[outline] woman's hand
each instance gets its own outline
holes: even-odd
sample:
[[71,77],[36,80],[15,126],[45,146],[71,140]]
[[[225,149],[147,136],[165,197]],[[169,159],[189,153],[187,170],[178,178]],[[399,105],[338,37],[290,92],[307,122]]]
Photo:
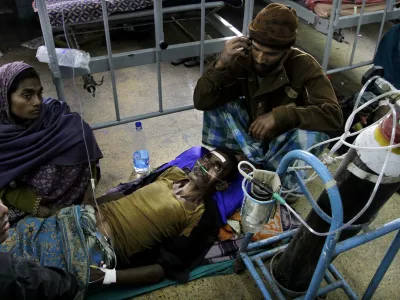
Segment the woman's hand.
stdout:
[[50,214],[50,209],[44,206],[39,206],[37,213],[37,215],[35,215],[39,218],[45,218],[49,216]]
[[54,208],[50,209],[44,206],[39,206],[38,211],[36,216],[39,218],[47,218],[52,216],[59,212],[62,208],[63,207]]
[[10,226],[9,222],[8,221],[8,208],[4,205],[3,204],[1,200],[0,201],[0,244],[6,240],[8,236],[8,230]]

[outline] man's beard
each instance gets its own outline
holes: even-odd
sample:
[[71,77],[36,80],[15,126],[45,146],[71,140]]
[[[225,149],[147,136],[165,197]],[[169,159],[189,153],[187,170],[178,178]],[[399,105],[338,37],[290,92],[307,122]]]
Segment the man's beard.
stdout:
[[264,77],[268,75],[273,71],[279,66],[280,60],[278,60],[278,61],[272,64],[258,64],[257,62],[253,61],[252,66],[253,71],[258,75],[262,77]]

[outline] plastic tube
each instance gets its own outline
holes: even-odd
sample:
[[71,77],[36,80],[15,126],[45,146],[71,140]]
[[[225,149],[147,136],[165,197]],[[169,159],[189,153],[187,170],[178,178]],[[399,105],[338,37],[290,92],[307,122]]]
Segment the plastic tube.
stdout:
[[[111,239],[104,225],[103,218],[100,211],[95,192],[95,188],[93,183],[94,179],[93,173],[92,171],[90,157],[87,144],[84,130],[83,119],[83,114],[82,101],[77,92],[75,77],[75,68],[72,68],[72,77],[74,94],[75,98],[77,98],[79,102],[81,120],[81,124],[83,139],[85,146],[88,162],[88,166],[90,174],[92,184],[91,184],[93,199],[95,203],[98,213],[99,213],[101,225],[107,238],[110,242],[110,247],[114,255],[115,262],[114,269],[116,269],[118,262],[115,249]],[[71,48],[68,40],[65,23],[64,15],[64,11],[62,8],[62,17],[64,36],[66,40],[67,45],[69,49]],[[99,279],[88,283],[91,284],[101,280]]]
[[[394,149],[395,148],[400,147],[400,143],[396,144],[391,144],[390,146],[380,147],[366,147],[356,146],[348,143],[344,141],[343,136],[349,133],[350,127],[353,120],[357,112],[361,111],[362,109],[366,107],[370,104],[382,98],[395,94],[400,94],[400,91],[396,90],[397,91],[391,91],[383,94],[369,101],[354,111],[352,113],[349,117],[346,122],[344,135],[341,136],[340,141],[349,145],[352,145],[348,147],[355,149],[376,150]],[[393,107],[394,113],[394,118],[396,114],[394,106],[388,102],[388,106]],[[365,130],[373,125],[371,125],[364,129]]]
[[362,96],[365,92],[368,86],[374,81],[379,78],[381,78],[378,76],[374,76],[368,80],[364,85],[360,91],[360,92],[356,100],[356,102],[353,108],[353,111],[358,108],[359,103],[361,100]]
[[251,162],[245,161],[241,161],[243,162],[239,162],[238,166],[238,170],[241,175],[245,178],[251,181],[252,179],[252,177],[247,173],[243,171],[241,167],[244,165],[245,165],[249,166],[252,170],[253,172],[256,169],[255,166],[250,163]]
[[[362,96],[369,85],[370,84],[380,76],[374,76],[366,82],[360,91],[360,92],[356,100],[356,102],[353,108],[353,112],[357,109]],[[331,139],[328,141],[322,142],[312,146],[306,151],[309,151],[314,148],[318,147],[318,146],[326,144],[327,142],[331,142],[336,141],[340,139],[340,137],[335,138]],[[360,132],[363,130],[365,130],[366,129],[362,129]]]
[[[256,168],[251,163],[246,161],[243,161],[238,164],[238,168],[239,172],[244,178],[242,184],[242,188],[246,195],[246,191],[244,189],[246,180],[253,183],[255,185],[267,192],[272,194],[273,193],[272,189],[262,182],[258,181],[259,180],[254,179],[253,173]],[[248,173],[244,172],[240,167],[244,165],[248,165],[252,170],[252,172]]]
[[[350,115],[345,124],[345,131],[343,135],[339,137],[328,140],[314,145],[306,150],[308,152],[313,149],[320,146],[334,141],[339,141],[334,146],[328,154],[331,155],[343,144],[353,149],[374,150],[379,150],[392,149],[400,147],[400,143],[382,147],[369,147],[357,146],[349,143],[344,140],[345,138],[359,134],[364,131],[375,125],[385,119],[390,112],[380,119],[367,127],[353,133],[350,133],[350,128],[356,114],[357,113],[372,103],[377,101],[385,97],[395,94],[400,94],[400,91],[396,90],[396,91],[387,92],[372,99],[358,108],[353,110],[352,114]],[[318,177],[315,171],[309,178],[305,179],[306,183],[310,182]],[[282,193],[289,194],[295,192],[299,190],[299,188],[294,188],[296,189],[288,190],[282,189]],[[388,101],[388,105],[390,104]]]
[[[374,76],[371,78],[365,83],[357,97],[355,105],[354,105],[352,113],[354,113],[358,108],[358,106],[361,100],[362,96],[369,85],[374,81],[380,77],[378,76]],[[334,145],[329,153],[331,155],[339,149],[341,145],[337,143],[337,144]],[[345,131],[345,138],[349,137],[348,132]],[[350,125],[353,121],[354,119],[354,115],[351,119]],[[345,121],[348,121],[349,120],[351,116],[349,116],[349,118]],[[338,145],[337,149],[336,147]],[[347,122],[346,123],[347,125]],[[345,127],[346,129],[346,126]]]
[[[382,98],[389,96],[393,94],[400,94],[400,91],[396,90],[397,91],[393,91],[387,92],[372,99],[355,110],[354,109],[351,115],[350,115],[345,124],[345,131],[343,135],[314,145],[306,150],[308,152],[313,149],[320,146],[331,142],[340,140],[347,132],[346,138],[352,136],[356,135],[373,126],[387,116],[388,115],[386,115],[378,121],[372,124],[365,128],[361,129],[361,130],[354,133],[349,133],[350,128],[351,124],[352,123],[357,112],[361,111],[363,109],[368,106],[372,103],[377,101]],[[400,146],[400,143],[391,146],[381,147],[368,147],[371,149],[377,149],[381,150],[386,149],[391,149],[396,148]],[[350,144],[351,146],[348,147],[355,149],[360,146],[357,146]],[[365,148],[361,148],[359,149],[363,149]]]
[[[390,112],[387,113],[387,114],[380,119],[375,122],[367,127],[360,130],[356,132],[349,134],[348,137],[360,134],[360,133],[369,128],[379,123],[384,119],[387,117]],[[335,141],[340,140],[341,137],[337,137],[317,144],[313,146],[306,150],[308,152],[312,149],[321,145]],[[306,183],[310,182],[314,180],[318,177],[318,176],[316,172],[312,172],[314,173],[308,178],[303,181]],[[298,187],[294,189],[290,190],[283,190],[282,192],[286,194],[298,191]],[[346,145],[350,145],[350,149],[354,147],[356,149],[362,148],[363,147],[357,146],[352,145],[354,144],[348,144],[346,141]],[[289,170],[293,168],[294,169],[297,167],[290,167]],[[332,155],[331,151],[328,155]],[[378,147],[379,150],[382,147]],[[340,157],[344,158],[344,155]]]
[[[329,235],[345,229],[354,223],[368,208],[372,202],[376,194],[383,177],[389,158],[391,151],[388,149],[382,168],[370,197],[366,204],[361,211],[348,222],[335,230],[329,232],[321,233],[316,231],[307,224],[289,205],[288,205],[285,200],[284,204],[305,227],[312,233],[318,236],[327,236]],[[393,145],[395,137],[397,120],[397,113],[394,106],[390,103],[387,104],[391,109],[393,117],[393,125],[390,142],[390,145]],[[280,199],[278,200],[276,196],[275,198],[282,203]]]
[[[349,134],[347,137],[349,137],[357,135],[371,127],[377,124],[387,117],[390,112],[388,112],[388,113],[378,120],[372,124],[360,130]],[[341,139],[341,136],[335,138],[333,138],[329,140],[325,141],[319,143],[314,145],[306,150],[308,152],[313,149],[320,146],[330,142],[337,141]],[[332,150],[328,153],[331,154]]]
[[209,173],[205,167],[199,162],[199,159],[198,161],[197,159],[196,164],[198,164],[203,172],[207,174],[211,177],[217,180],[222,183],[226,183],[226,181],[224,181],[216,177]]

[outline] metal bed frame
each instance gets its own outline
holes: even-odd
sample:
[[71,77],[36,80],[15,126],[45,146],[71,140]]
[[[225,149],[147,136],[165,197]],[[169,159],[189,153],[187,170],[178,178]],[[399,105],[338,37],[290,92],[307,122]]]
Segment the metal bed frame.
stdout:
[[[135,21],[140,18],[145,18],[149,17],[152,19],[154,16],[153,7],[149,7],[131,12],[116,13],[108,16],[108,20],[110,23],[113,22]],[[169,6],[162,9],[163,14],[184,12],[201,9],[201,3],[196,3],[198,4],[193,4],[177,6]],[[95,20],[85,22],[77,23],[72,23],[66,24],[66,27],[89,27],[96,26],[100,23],[104,22],[102,17]],[[207,9],[219,9],[223,7],[226,3],[221,0],[216,0],[213,2],[206,2],[205,7]],[[53,32],[58,32],[64,30],[63,26],[53,27],[52,28]]]
[[[333,258],[340,254],[367,243],[392,232],[397,232],[364,294],[361,299],[366,300],[371,299],[400,248],[400,219],[397,219],[378,228],[337,243],[339,238],[339,232],[333,233],[327,236],[317,265],[309,287],[305,294],[294,299],[314,300],[318,296],[323,296],[336,289],[342,288],[349,299],[355,300],[359,299],[356,293],[331,262]],[[264,240],[251,243],[252,233],[246,234],[237,256],[237,271],[243,262],[249,271],[257,286],[265,299],[274,299],[285,300],[284,291],[275,280],[271,270],[267,269],[264,262],[283,251],[287,248],[289,240],[296,234],[297,228]],[[333,181],[332,176],[327,168],[312,154],[299,150],[294,150],[285,155],[279,165],[276,172],[281,178],[286,172],[291,162],[298,160],[302,160],[312,167],[320,177],[324,184]],[[332,232],[343,225],[343,210],[341,198],[336,184],[326,189],[330,199],[332,214],[329,224],[331,224],[329,231]],[[309,203],[313,204],[314,200],[304,184],[299,184]],[[271,249],[255,254],[254,252],[278,242],[285,243]],[[265,281],[270,285],[270,291],[266,288]],[[326,285],[321,287],[321,283],[325,279]],[[260,269],[261,275],[257,271],[256,267]],[[272,291],[275,297],[270,296]]]
[[[366,2],[366,0],[363,0],[360,13],[349,16],[340,16],[342,1],[338,0],[333,0],[332,7],[329,19],[325,19],[318,16],[314,12],[294,1],[288,0],[265,0],[269,2],[281,3],[295,8],[300,19],[304,21],[316,30],[327,35],[323,57],[322,66],[325,72],[329,74],[345,71],[364,66],[369,65],[373,63],[373,58],[370,60],[354,64],[354,57],[357,46],[361,25],[376,23],[380,23],[380,28],[374,53],[374,57],[382,35],[385,21],[394,20],[400,18],[400,8],[395,8],[395,0],[386,0],[386,6],[384,10],[364,13]],[[353,27],[354,26],[358,26],[357,27],[349,64],[345,66],[332,69],[328,69],[329,58],[331,53],[332,40],[335,39],[341,42],[342,38],[341,35],[336,35],[337,32],[345,28]]]
[[[106,0],[102,0],[103,19],[107,50],[107,56],[92,57],[90,64],[91,74],[110,71],[113,94],[116,120],[93,125],[92,129],[100,129],[154,117],[192,109],[193,105],[186,106],[170,109],[163,109],[163,103],[161,79],[161,62],[170,61],[182,58],[200,56],[200,76],[204,71],[204,55],[219,53],[223,48],[225,42],[233,37],[247,34],[247,27],[253,16],[254,0],[243,0],[245,9],[244,13],[243,30],[239,31],[228,22],[216,13],[206,16],[206,9],[219,7],[225,4],[220,1],[207,3],[203,0],[198,4],[162,8],[162,0],[154,0],[154,8],[128,14],[108,16],[106,4]],[[124,118],[120,118],[118,95],[116,85],[115,70],[125,68],[150,64],[157,63],[157,74],[159,111]],[[121,18],[136,18],[154,15],[155,35],[155,48],[113,54],[110,34],[109,21]],[[201,36],[199,41],[168,46],[164,40],[163,23],[163,15],[167,13],[188,11],[201,10]],[[60,67],[57,59],[52,29],[47,11],[45,0],[36,0],[39,17],[45,43],[49,56],[49,64],[59,99],[65,101],[63,79],[86,75],[89,73],[85,70]],[[206,20],[225,37],[205,41],[205,28]]]

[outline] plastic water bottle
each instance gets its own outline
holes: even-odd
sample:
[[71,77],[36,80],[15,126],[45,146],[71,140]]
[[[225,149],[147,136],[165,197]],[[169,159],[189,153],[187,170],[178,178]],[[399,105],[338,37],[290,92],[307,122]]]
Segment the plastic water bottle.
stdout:
[[[64,48],[56,48],[56,53],[59,65],[62,66],[76,68],[81,68],[89,70],[90,54],[81,50]],[[45,63],[49,63],[49,58],[46,46],[40,46],[37,51],[36,58],[41,62]]]
[[150,161],[149,152],[146,146],[146,139],[141,122],[135,122],[135,130],[133,140],[134,147],[133,152],[133,166],[137,174],[141,174],[146,173],[150,170]]

